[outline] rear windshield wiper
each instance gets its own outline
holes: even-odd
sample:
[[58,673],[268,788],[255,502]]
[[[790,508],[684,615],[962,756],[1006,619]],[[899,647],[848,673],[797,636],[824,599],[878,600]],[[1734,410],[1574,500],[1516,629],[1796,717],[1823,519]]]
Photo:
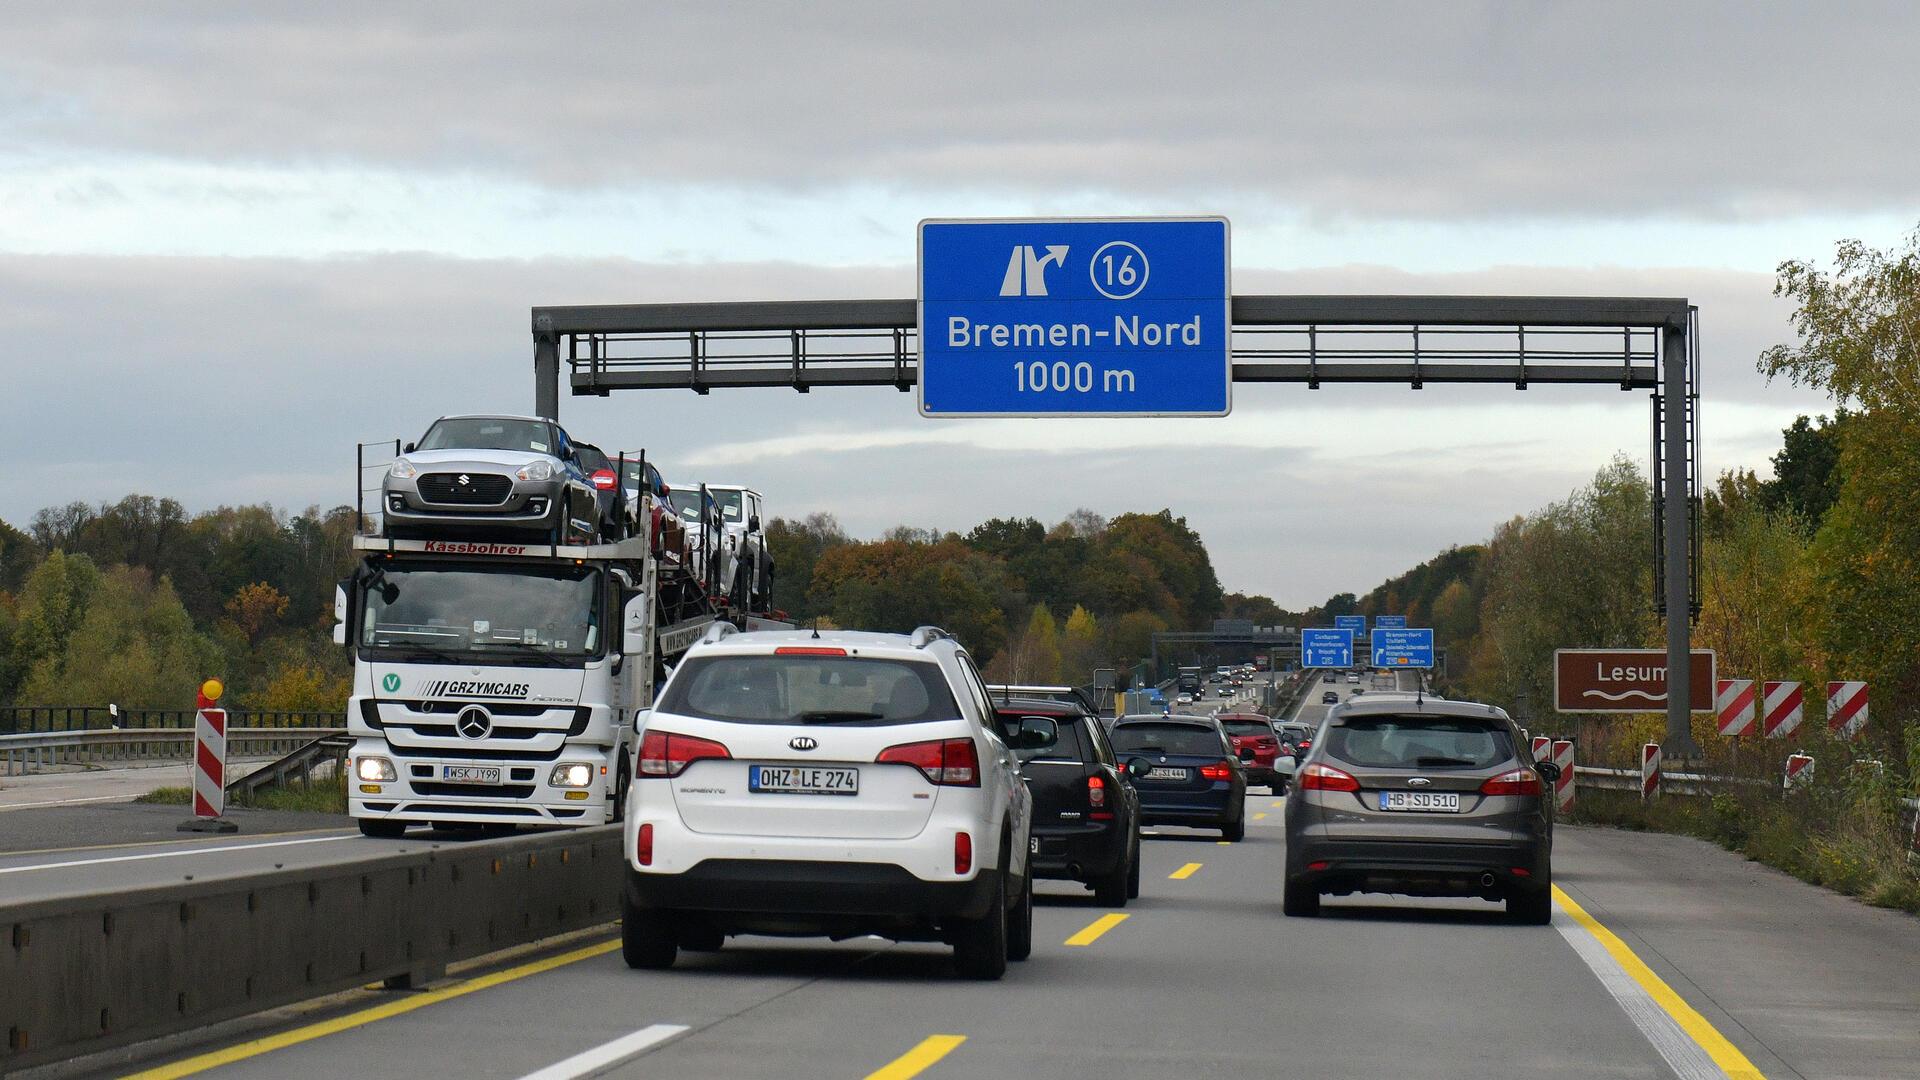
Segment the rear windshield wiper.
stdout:
[[1424,756],[1416,759],[1416,765],[1424,767],[1439,767],[1448,766],[1463,767],[1472,766],[1477,763],[1471,760],[1449,757],[1440,757]]
[[811,711],[800,714],[800,718],[803,723],[833,723],[870,721],[884,719],[884,714],[858,711]]

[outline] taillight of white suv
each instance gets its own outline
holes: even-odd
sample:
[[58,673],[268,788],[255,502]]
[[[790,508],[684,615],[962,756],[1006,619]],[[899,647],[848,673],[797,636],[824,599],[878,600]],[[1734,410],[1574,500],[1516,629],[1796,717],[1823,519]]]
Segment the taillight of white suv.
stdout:
[[644,733],[638,757],[637,778],[668,778],[677,777],[694,762],[705,759],[731,759],[728,747],[716,741],[670,732],[649,730]]
[[969,737],[902,744],[887,748],[876,757],[876,763],[901,763],[915,766],[935,785],[977,787],[981,784],[977,747]]

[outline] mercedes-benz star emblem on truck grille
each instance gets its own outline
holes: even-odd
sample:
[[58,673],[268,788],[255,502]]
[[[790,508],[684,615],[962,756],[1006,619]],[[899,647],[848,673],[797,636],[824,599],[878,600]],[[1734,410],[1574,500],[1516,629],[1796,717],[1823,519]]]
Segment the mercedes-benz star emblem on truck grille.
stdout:
[[818,742],[812,737],[801,736],[790,740],[789,746],[796,751],[810,751],[817,748]]
[[469,706],[461,711],[456,721],[456,729],[463,738],[474,740],[485,738],[491,732],[492,722],[490,714],[484,709],[478,706]]

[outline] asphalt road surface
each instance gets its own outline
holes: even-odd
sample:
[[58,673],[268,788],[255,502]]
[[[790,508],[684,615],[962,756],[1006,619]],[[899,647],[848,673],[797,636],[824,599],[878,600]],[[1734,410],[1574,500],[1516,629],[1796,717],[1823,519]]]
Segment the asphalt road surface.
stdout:
[[1250,796],[1248,840],[1228,846],[1206,832],[1161,829],[1144,847],[1143,897],[1121,912],[1100,908],[1077,886],[1043,883],[1036,902],[1035,954],[997,983],[964,982],[951,974],[947,949],[933,945],[734,938],[721,953],[687,954],[671,972],[628,971],[611,933],[583,936],[554,951],[458,973],[446,983],[415,994],[356,992],[266,1029],[145,1062],[158,1076],[547,1077],[839,1078],[1454,1077],[1900,1077],[1920,1074],[1920,922],[1825,893],[1690,839],[1563,827],[1555,855],[1563,896],[1550,927],[1512,926],[1493,903],[1375,897],[1328,898],[1320,919],[1288,919],[1279,912],[1282,809],[1265,793]]

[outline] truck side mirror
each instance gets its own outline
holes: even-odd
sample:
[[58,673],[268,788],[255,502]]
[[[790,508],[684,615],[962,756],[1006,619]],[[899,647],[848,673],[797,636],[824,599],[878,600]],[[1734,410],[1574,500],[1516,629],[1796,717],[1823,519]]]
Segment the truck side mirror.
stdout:
[[648,621],[649,602],[645,593],[629,597],[624,606],[622,622],[621,651],[625,656],[638,656],[647,652],[650,627]]
[[344,646],[348,644],[348,602],[347,583],[336,583],[333,609],[334,623],[332,629],[332,639],[334,644]]

